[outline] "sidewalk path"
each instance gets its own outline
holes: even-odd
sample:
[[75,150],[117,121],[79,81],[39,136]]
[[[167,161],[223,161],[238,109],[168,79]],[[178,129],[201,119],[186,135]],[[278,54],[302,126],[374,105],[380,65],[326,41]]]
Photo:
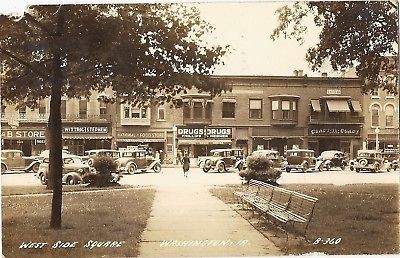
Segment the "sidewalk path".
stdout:
[[244,219],[223,202],[210,194],[206,186],[193,184],[190,179],[185,179],[173,185],[159,185],[151,214],[146,229],[142,235],[142,240],[139,251],[140,256],[162,257],[171,256],[183,256],[187,257],[200,256],[204,257],[227,256],[261,256],[282,254],[277,247],[254,228]]

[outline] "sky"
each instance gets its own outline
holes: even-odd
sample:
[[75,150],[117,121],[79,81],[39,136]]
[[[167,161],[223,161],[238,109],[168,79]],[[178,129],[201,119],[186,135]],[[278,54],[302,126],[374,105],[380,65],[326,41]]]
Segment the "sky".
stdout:
[[[325,68],[320,72],[312,72],[305,58],[307,48],[314,45],[318,42],[318,30],[310,20],[308,23],[308,32],[306,35],[305,42],[302,46],[295,39],[288,39],[280,38],[274,42],[270,37],[273,30],[278,25],[277,16],[275,13],[276,9],[286,4],[291,4],[290,2],[276,1],[278,2],[266,1],[249,2],[227,1],[219,1],[217,2],[203,2],[199,4],[189,3],[197,6],[201,13],[202,18],[212,24],[215,28],[214,33],[206,38],[213,44],[230,45],[231,52],[223,58],[224,64],[217,67],[214,74],[223,75],[257,75],[288,76],[293,75],[293,70],[302,70],[309,76],[320,76],[321,72],[328,72],[328,75],[335,75],[331,69]],[[2,0],[0,7],[0,12],[4,13],[17,12],[21,12],[28,1],[30,4],[45,3],[87,3],[90,1],[80,0],[64,0],[60,1],[38,0]],[[109,0],[99,0],[95,3],[108,2],[121,2],[125,3],[133,1]]]

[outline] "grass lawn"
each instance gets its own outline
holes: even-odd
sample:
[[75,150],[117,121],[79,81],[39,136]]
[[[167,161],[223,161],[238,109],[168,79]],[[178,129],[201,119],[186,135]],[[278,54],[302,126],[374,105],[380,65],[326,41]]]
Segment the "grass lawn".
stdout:
[[[14,195],[37,194],[41,194],[52,193],[52,190],[46,189],[46,186],[1,186],[1,195],[4,196]],[[134,187],[134,188],[138,188],[138,186],[134,186],[124,185],[109,187],[91,187],[84,185],[63,185],[63,192],[71,192],[84,191],[99,190],[103,190],[107,191],[111,189],[126,189]]]
[[[287,246],[287,254],[301,254],[313,252],[321,252],[333,255],[372,254],[399,254],[399,248],[399,189],[397,184],[358,184],[341,186],[327,185],[281,185],[282,188],[293,190],[316,197],[319,199],[307,233],[310,243],[306,243],[303,238],[290,237]],[[265,223],[258,218],[252,216],[252,212],[239,210],[240,206],[234,206],[235,202],[232,192],[242,186],[231,186],[210,189],[213,194],[237,209],[240,214],[283,250],[286,244],[285,234],[273,225]],[[339,244],[322,244],[329,238],[341,239]],[[317,244],[313,244],[319,237],[322,241]]]
[[[129,189],[131,190],[118,191],[78,192],[64,195],[62,212],[63,226],[61,230],[49,230],[49,225],[51,205],[51,195],[41,195],[2,197],[3,254],[7,257],[101,257],[105,255],[117,257],[137,256],[141,233],[145,227],[150,213],[155,192],[153,189]],[[84,244],[91,244],[95,241],[101,242],[112,241],[120,242],[114,247],[103,247],[85,248]],[[18,247],[25,242],[42,242],[49,243],[41,249],[24,249]],[[78,242],[75,248],[51,248],[57,241],[68,242]]]

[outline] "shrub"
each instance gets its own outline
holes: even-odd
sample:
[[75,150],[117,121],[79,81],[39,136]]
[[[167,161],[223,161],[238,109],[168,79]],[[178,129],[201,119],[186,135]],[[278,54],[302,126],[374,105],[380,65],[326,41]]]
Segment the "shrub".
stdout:
[[93,166],[99,174],[108,174],[115,173],[117,169],[117,164],[114,159],[114,158],[107,156],[102,156],[94,158],[93,162]]
[[99,156],[101,157],[96,157],[93,161],[93,166],[96,170],[96,174],[92,174],[88,175],[83,178],[83,182],[87,183],[91,186],[112,186],[117,184],[118,185],[116,182],[116,177],[112,175],[117,172],[117,164],[114,159],[114,158],[107,156]]
[[253,179],[276,185],[278,184],[276,182],[282,174],[281,170],[277,168],[273,168],[273,162],[265,156],[258,155],[256,156],[251,156],[247,157],[246,162],[247,166],[246,170],[238,172],[240,173],[238,174],[248,182]]

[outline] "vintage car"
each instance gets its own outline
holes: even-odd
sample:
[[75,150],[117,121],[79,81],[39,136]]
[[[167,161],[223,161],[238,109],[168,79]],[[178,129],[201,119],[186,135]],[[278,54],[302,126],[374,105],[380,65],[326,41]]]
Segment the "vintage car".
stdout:
[[359,150],[357,154],[357,158],[350,164],[350,168],[351,170],[355,170],[357,172],[373,172],[386,171],[390,171],[390,163],[386,161],[385,160],[382,156],[382,152],[379,150]]
[[314,151],[313,150],[303,149],[293,149],[291,150],[287,150],[286,153],[286,161],[285,168],[286,172],[292,172],[290,171],[294,169],[297,170],[301,170],[302,172],[313,171],[320,171],[321,167],[317,165],[317,160],[314,155]]
[[[267,158],[273,162],[273,167],[279,169],[283,168],[283,159],[280,155],[278,151],[272,150],[257,150],[252,152],[251,156],[255,156],[259,155],[262,156],[266,156]],[[244,168],[246,165],[247,164],[244,164]]]
[[382,153],[383,158],[387,161],[389,162],[391,169],[395,170],[399,168],[399,149],[385,149]]
[[198,158],[200,159],[199,163],[203,168],[203,172],[208,172],[212,169],[217,168],[217,172],[223,172],[227,171],[231,168],[241,170],[244,162],[243,151],[242,149],[215,149],[210,151],[210,156],[200,157]]
[[[78,156],[69,154],[62,153],[63,167],[62,175],[63,173],[62,182],[65,184],[72,185],[82,183],[83,177],[89,174],[93,173],[93,172],[89,165],[83,163],[82,159]],[[48,180],[49,162],[49,158],[47,155],[43,160],[39,167],[39,171],[36,175],[43,185],[46,185]]]
[[317,164],[320,163],[319,166],[323,166],[320,168],[323,169],[329,170],[332,168],[336,168],[337,167],[344,171],[346,164],[345,156],[343,152],[334,150],[329,150],[327,151],[323,151],[317,159]]
[[3,173],[7,171],[16,170],[21,170],[26,172],[30,172],[31,171],[35,173],[38,172],[39,168],[40,162],[37,158],[33,157],[25,157],[23,156],[23,152],[20,150],[1,150],[1,173]]
[[144,172],[148,170],[152,170],[157,173],[161,171],[161,163],[159,159],[157,159],[151,155],[149,155],[148,151],[141,149],[126,149],[124,150],[120,150],[119,153],[120,158],[117,159],[118,167],[118,171],[125,172],[130,174],[134,174],[138,170]]
[[120,152],[116,150],[106,149],[95,149],[91,150],[85,151],[86,156],[84,158],[83,156],[83,161],[89,165],[89,166],[93,166],[93,160],[95,157],[104,156],[108,156],[113,157],[116,161],[120,156]]

